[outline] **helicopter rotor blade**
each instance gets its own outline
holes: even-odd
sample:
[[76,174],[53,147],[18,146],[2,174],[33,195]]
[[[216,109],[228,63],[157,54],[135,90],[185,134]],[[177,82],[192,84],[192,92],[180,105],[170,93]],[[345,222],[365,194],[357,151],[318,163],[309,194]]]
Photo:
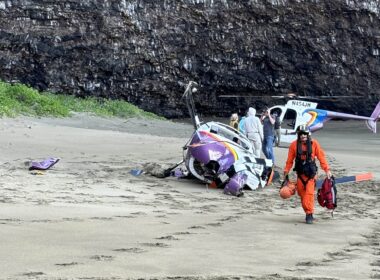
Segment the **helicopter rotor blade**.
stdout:
[[222,98],[268,98],[268,96],[264,96],[252,95],[220,95],[217,97]]
[[335,101],[341,99],[353,99],[360,98],[357,96],[297,96],[296,99],[298,98],[298,99],[315,100],[333,100]]
[[270,96],[262,95],[220,95],[217,97],[222,98],[248,98],[267,99],[271,98],[276,99],[296,99],[313,100],[317,100],[315,101],[322,100],[329,100],[346,99],[352,99],[361,98],[357,96],[349,96],[345,95],[339,96],[310,96],[291,94],[286,94],[284,95],[272,95]]
[[318,98],[327,99],[331,98],[336,99],[343,98],[352,99],[361,98],[358,96],[321,96]]

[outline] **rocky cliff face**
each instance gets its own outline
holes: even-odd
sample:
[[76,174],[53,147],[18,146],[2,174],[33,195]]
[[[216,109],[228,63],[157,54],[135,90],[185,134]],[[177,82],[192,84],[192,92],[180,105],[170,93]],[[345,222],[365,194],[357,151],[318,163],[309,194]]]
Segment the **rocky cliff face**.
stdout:
[[254,103],[259,108],[272,100],[255,98],[226,99],[218,98],[220,94],[268,96],[290,92],[315,96],[341,95],[360,96],[355,102],[346,98],[332,107],[368,115],[379,99],[380,79],[380,5],[378,0],[209,0],[60,0],[0,0],[0,78],[9,81],[19,81],[44,90],[81,96],[99,96],[125,99],[144,109],[169,117],[187,116],[187,112],[180,99],[186,83],[192,79],[201,85],[200,91],[195,98],[199,110],[205,114],[225,115]]

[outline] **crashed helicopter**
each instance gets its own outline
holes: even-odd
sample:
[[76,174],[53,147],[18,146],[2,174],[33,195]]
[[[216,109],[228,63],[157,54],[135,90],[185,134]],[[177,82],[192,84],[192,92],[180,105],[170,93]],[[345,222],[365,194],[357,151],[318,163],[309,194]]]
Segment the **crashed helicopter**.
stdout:
[[182,98],[186,101],[187,107],[195,130],[187,143],[184,147],[185,152],[183,160],[188,171],[195,177],[205,183],[213,185],[219,188],[224,188],[224,193],[238,196],[242,195],[244,189],[254,190],[260,187],[262,188],[270,184],[274,173],[272,160],[258,158],[254,157],[252,144],[244,134],[225,124],[218,122],[211,121],[202,123],[197,114],[192,94],[197,92],[197,83],[191,81],[188,84]]

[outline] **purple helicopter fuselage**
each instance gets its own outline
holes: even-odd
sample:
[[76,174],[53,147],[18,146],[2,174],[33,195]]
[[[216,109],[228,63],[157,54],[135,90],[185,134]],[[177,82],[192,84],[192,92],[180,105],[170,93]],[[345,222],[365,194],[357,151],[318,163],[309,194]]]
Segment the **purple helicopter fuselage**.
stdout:
[[233,147],[213,134],[207,131],[200,130],[195,133],[188,147],[189,151],[194,158],[198,161],[204,164],[208,164],[209,162],[214,161],[218,163],[219,165],[218,173],[222,172],[226,172],[229,167],[234,163],[237,158],[237,155]]

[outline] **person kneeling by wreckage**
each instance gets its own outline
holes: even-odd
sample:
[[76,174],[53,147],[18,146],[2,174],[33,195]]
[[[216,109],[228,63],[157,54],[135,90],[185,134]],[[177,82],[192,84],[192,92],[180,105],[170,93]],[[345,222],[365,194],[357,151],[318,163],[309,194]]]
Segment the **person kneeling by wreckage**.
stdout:
[[297,127],[297,139],[291,143],[288,152],[288,156],[284,170],[284,175],[287,180],[288,174],[295,160],[295,166],[293,170],[297,172],[297,192],[301,199],[302,206],[306,214],[306,224],[313,224],[314,202],[314,196],[317,172],[317,166],[315,162],[315,158],[318,158],[322,169],[326,172],[326,175],[329,179],[332,175],[323,150],[320,145],[315,139],[311,140],[311,134],[306,125],[301,125]]

